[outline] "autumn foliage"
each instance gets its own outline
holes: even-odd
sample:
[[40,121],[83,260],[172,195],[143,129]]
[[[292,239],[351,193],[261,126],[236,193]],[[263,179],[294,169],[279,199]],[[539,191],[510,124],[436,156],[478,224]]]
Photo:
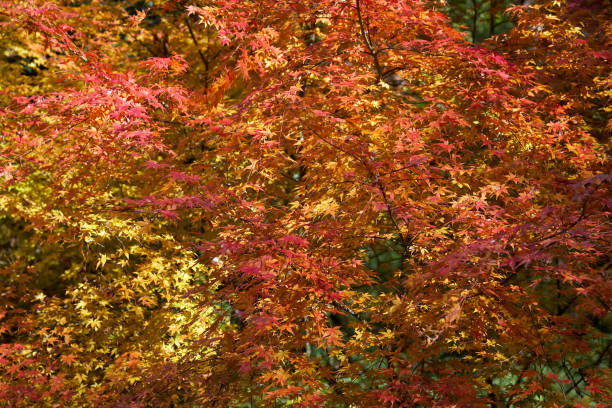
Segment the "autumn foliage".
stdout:
[[454,5],[428,0],[228,0],[144,1],[0,0],[0,267],[0,407],[604,407],[612,405],[611,168],[610,164],[612,7],[607,0],[538,0],[521,4],[489,0],[492,35],[498,14],[511,30],[478,43],[441,11]]

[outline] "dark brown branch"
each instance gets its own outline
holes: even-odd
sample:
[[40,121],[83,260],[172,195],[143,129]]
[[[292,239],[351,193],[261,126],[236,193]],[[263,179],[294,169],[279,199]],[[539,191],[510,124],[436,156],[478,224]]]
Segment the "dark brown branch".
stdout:
[[586,212],[586,203],[585,203],[582,208],[581,214],[580,215],[577,219],[577,220],[573,222],[564,228],[562,228],[558,231],[543,238],[539,241],[545,241],[552,238],[567,232],[577,225],[581,220],[585,218]]
[[415,239],[408,239],[403,235],[400,227],[393,213],[393,208],[387,196],[385,188],[380,179],[379,175],[375,174],[366,160],[361,158],[355,154],[340,147],[329,141],[315,132],[312,132],[315,136],[327,144],[340,151],[352,157],[362,164],[372,179],[373,183],[377,188],[381,194],[389,216],[398,233],[405,251],[408,251],[408,248]]
[[580,372],[581,377],[578,381],[574,382],[573,386],[567,391],[568,393],[574,390],[580,395],[578,390],[578,386],[583,382],[587,383],[583,374],[584,370],[588,368],[600,366],[599,365],[603,360],[603,359],[610,349],[612,342],[609,342],[599,356],[597,360],[591,364],[582,367],[578,369],[579,374]]
[[189,21],[189,17],[185,15],[185,21],[189,32],[193,42],[197,49],[199,55],[204,65],[205,69],[205,73],[204,84],[206,90],[208,87],[208,79],[209,63],[207,59],[202,52],[194,32]]
[[378,58],[378,52],[374,48],[370,38],[367,30],[366,30],[362,15],[360,4],[360,0],[356,0],[356,8],[360,30],[361,35],[365,44],[369,51],[374,61],[375,68],[377,73],[377,83],[381,81],[383,77],[383,71],[382,67]]

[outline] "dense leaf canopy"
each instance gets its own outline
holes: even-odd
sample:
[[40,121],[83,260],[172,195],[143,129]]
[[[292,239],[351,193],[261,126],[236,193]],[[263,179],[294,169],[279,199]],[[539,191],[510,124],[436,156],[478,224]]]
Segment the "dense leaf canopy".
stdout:
[[468,1],[402,0],[52,0],[0,0],[0,407],[605,407],[612,403],[611,167],[610,163],[612,6],[607,0]]

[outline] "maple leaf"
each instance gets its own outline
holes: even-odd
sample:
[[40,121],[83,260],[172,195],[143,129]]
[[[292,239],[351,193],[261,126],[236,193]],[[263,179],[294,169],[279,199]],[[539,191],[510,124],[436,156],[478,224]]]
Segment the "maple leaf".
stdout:
[[0,139],[0,290],[1,294],[0,397],[7,406],[126,406],[281,404],[307,407],[349,404],[366,408],[409,401],[425,406],[487,406],[492,397],[509,405],[566,405],[607,396],[607,346],[600,341],[610,329],[605,302],[612,292],[605,265],[610,242],[609,95],[609,12],[603,3],[545,0],[510,9],[512,22],[504,15],[505,2],[482,0],[476,8],[454,0],[444,10],[429,2],[369,0],[338,2],[212,0],[198,5],[159,1],[143,9],[120,2],[83,3],[0,1],[5,57],[0,62],[2,133]]
[[61,361],[62,361],[68,365],[73,365],[77,360],[76,356],[68,354],[68,355],[65,354],[60,357]]

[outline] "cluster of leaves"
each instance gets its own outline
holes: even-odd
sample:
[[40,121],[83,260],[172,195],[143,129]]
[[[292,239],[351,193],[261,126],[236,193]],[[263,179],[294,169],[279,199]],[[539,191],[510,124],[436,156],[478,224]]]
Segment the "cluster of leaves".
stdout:
[[[300,0],[86,1],[0,0],[2,62],[0,199],[0,406],[218,407],[295,406],[365,407],[606,406],[611,403],[612,284],[609,279],[611,231],[610,109],[612,9],[606,2],[586,0],[544,0],[516,6],[492,0],[465,34],[442,11],[445,5],[427,0]],[[489,31],[477,22],[485,12]]]

